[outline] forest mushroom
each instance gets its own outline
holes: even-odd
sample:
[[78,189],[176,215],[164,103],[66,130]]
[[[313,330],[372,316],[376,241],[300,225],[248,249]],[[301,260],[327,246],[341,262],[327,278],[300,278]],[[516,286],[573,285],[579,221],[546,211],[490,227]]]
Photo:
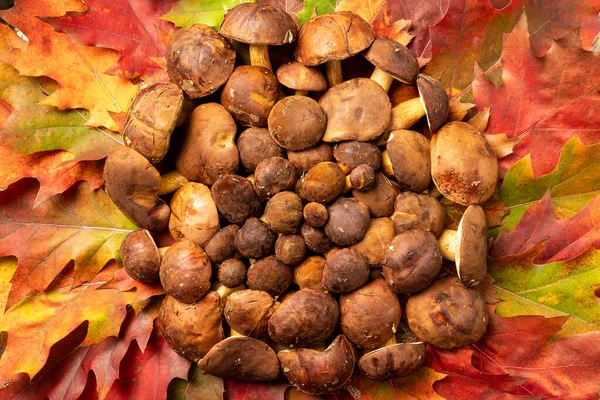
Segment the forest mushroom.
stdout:
[[331,245],[331,241],[322,229],[315,228],[304,222],[301,226],[300,233],[303,238],[308,249],[316,253],[324,253],[330,249]]
[[303,206],[302,201],[298,195],[292,192],[284,191],[276,194],[266,203],[265,210],[261,220],[267,223],[275,233],[289,234],[296,232],[303,218]]
[[295,95],[300,96],[306,96],[310,91],[319,92],[325,91],[328,87],[327,82],[325,78],[318,68],[312,67],[308,67],[301,63],[296,61],[291,61],[280,66],[276,71],[276,75],[280,84],[290,89],[295,90]]
[[410,229],[420,229],[428,231],[437,237],[441,234],[444,228],[446,215],[441,203],[434,197],[426,194],[420,194],[409,192],[403,192],[396,197],[394,205],[394,212],[391,217],[394,223],[394,231],[398,234]]
[[465,287],[458,278],[452,276],[434,281],[428,288],[410,297],[406,306],[407,319],[410,328],[419,339],[438,347],[448,349],[464,346],[477,342],[485,333],[489,321],[485,301],[480,293],[475,289]]
[[269,54],[268,46],[277,46],[293,42],[296,38],[298,33],[296,24],[290,15],[282,9],[262,3],[241,3],[227,11],[220,29],[220,34],[230,39],[249,44],[250,61],[251,65],[264,67],[272,70]]
[[395,336],[391,340],[393,343],[388,342],[384,347],[368,352],[361,357],[358,362],[358,368],[364,375],[371,379],[382,381],[408,376],[419,368],[425,360],[427,346],[424,342],[396,343]]
[[407,84],[413,84],[419,72],[419,65],[416,57],[413,52],[397,41],[384,36],[381,36],[376,38],[368,49],[362,55],[376,67],[370,78],[379,84],[387,93],[394,79]]
[[145,229],[139,229],[129,233],[122,241],[119,252],[125,270],[130,277],[140,282],[150,283],[158,279],[161,259],[161,255],[157,246],[149,231]]
[[445,230],[439,238],[439,242],[442,256],[447,259],[455,261],[458,275],[463,284],[470,287],[476,285],[485,278],[487,271],[487,227],[485,215],[483,210],[480,206],[470,205],[466,210],[461,219],[457,230]]
[[375,38],[374,30],[369,23],[356,14],[348,11],[339,11],[318,16],[307,21],[299,32],[295,56],[297,61],[307,66],[314,66],[326,63],[326,75],[330,88],[343,82],[341,60],[345,59],[357,54],[370,46]]
[[369,190],[362,190],[352,189],[352,197],[361,201],[367,205],[371,216],[376,218],[379,217],[388,217],[394,212],[394,201],[396,197],[400,192],[399,184],[389,179],[381,173],[375,173],[374,181]]
[[289,234],[287,235],[281,235],[277,240],[275,244],[275,255],[278,260],[287,265],[295,265],[301,262],[304,258],[306,254],[306,245],[302,236]]
[[369,221],[369,209],[367,205],[361,201],[353,198],[340,198],[328,207],[329,218],[324,227],[324,232],[331,241],[341,246],[348,246],[359,242],[364,236],[367,230]]
[[171,200],[171,209],[172,211],[169,223],[169,229],[173,237],[177,240],[185,238],[194,243],[202,247],[219,231],[220,227],[218,212],[209,188],[201,183],[190,182],[184,185],[176,191]]
[[431,167],[430,142],[420,133],[408,130],[395,130],[390,133],[386,146],[386,150],[382,154],[382,161],[383,171],[386,175],[395,177],[402,191],[422,192],[429,187],[431,180]]
[[284,149],[279,146],[273,139],[266,128],[251,127],[243,132],[238,136],[237,143],[241,163],[245,170],[249,172],[254,172],[259,162],[272,157],[279,157],[284,158],[286,154]]
[[236,58],[236,52],[227,40],[210,27],[202,24],[194,24],[178,30],[173,36],[166,47],[165,53],[167,71],[171,80],[180,87],[189,98],[200,98],[215,92],[228,80],[233,71]]
[[441,84],[433,78],[427,75],[419,74],[416,81],[419,93],[419,97],[408,100],[397,105],[391,110],[391,120],[388,129],[391,131],[399,129],[407,129],[412,126],[424,116],[426,116],[429,128],[431,132],[437,131],[445,122],[449,114],[449,104],[447,95]]
[[305,174],[316,165],[323,162],[333,161],[333,157],[331,145],[327,143],[321,142],[317,145],[307,149],[299,151],[287,151],[287,159],[294,165],[299,174]]
[[244,257],[256,259],[266,257],[273,252],[275,237],[268,225],[257,218],[249,218],[235,236],[235,245],[238,250]]
[[231,294],[226,301],[224,309],[224,316],[229,326],[236,332],[242,335],[261,338],[267,334],[268,322],[271,316],[278,304],[274,298],[265,291],[246,289]]
[[282,147],[288,150],[297,151],[304,150],[317,144],[324,134],[327,124],[327,119],[325,114],[319,105],[316,101],[306,96],[288,96],[278,101],[272,108],[268,118],[268,128],[274,140]]
[[240,228],[238,225],[232,224],[220,229],[208,242],[207,242],[203,248],[206,253],[213,264],[214,267],[229,259],[241,257],[235,246],[235,236]]
[[255,189],[261,200],[266,200],[278,193],[284,191],[289,191],[295,188],[297,177],[295,167],[286,159],[279,157],[273,157],[263,160],[257,165],[254,176],[255,181],[254,184]]
[[482,135],[473,126],[462,122],[454,121],[445,125],[432,137],[431,146],[431,153],[432,177],[435,184],[443,196],[456,203],[467,206],[473,204],[484,204],[495,192],[498,179],[498,164],[496,156],[492,148]]
[[248,180],[238,175],[228,174],[222,176],[215,182],[211,188],[211,193],[217,207],[221,215],[225,217],[230,222],[236,224],[243,225],[248,218],[260,216],[262,209],[262,205],[252,183]]
[[381,152],[375,144],[369,142],[351,141],[344,142],[338,143],[334,146],[333,155],[335,159],[347,175],[349,173],[354,169],[364,164],[368,165],[376,172],[381,166]]
[[345,183],[345,175],[340,167],[336,163],[330,162],[321,162],[310,169],[306,175],[302,177],[299,189],[299,193],[302,198],[309,202],[313,202],[328,203],[332,201],[341,194],[344,189]]
[[362,164],[352,170],[348,177],[350,184],[351,188],[360,191],[369,191],[372,187],[375,181],[376,175],[372,167],[366,164]]
[[356,250],[365,256],[371,268],[374,269],[379,267],[385,262],[385,253],[387,250],[389,245],[395,236],[393,221],[385,216],[380,218],[372,218],[370,221],[365,235],[361,241],[351,246],[350,248]]
[[304,206],[303,213],[303,217],[307,224],[315,228],[318,228],[322,226],[327,222],[328,216],[327,208],[323,204],[316,202],[309,202]]
[[286,265],[281,262],[274,256],[269,256],[258,260],[248,268],[247,275],[247,285],[249,289],[261,290],[266,292],[275,297],[280,295],[287,290],[292,282],[293,276],[292,270]]
[[322,274],[322,284],[329,292],[339,294],[344,294],[352,292],[365,285],[370,275],[370,270],[366,258],[359,252],[355,250],[347,248],[343,248],[330,255],[326,260]]
[[309,288],[317,290],[325,290],[322,284],[322,274],[326,260],[323,256],[314,255],[305,258],[294,270],[294,282],[301,288],[299,289]]
[[167,227],[171,211],[169,207],[157,194],[161,178],[157,170],[149,163],[147,159],[133,149],[123,146],[115,148],[108,156],[104,168],[105,189],[112,200],[122,213],[139,227],[150,230],[162,230]]
[[243,261],[239,259],[232,258],[224,261],[219,265],[218,272],[218,279],[220,283],[229,288],[234,288],[243,285],[246,281],[247,269]]

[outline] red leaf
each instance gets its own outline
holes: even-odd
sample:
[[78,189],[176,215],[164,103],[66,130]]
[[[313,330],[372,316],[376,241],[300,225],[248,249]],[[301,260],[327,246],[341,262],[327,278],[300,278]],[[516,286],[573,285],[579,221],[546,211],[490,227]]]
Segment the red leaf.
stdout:
[[283,400],[286,390],[291,385],[287,382],[272,383],[270,384],[264,383],[253,383],[225,380],[225,400],[235,400],[239,399],[250,400]]

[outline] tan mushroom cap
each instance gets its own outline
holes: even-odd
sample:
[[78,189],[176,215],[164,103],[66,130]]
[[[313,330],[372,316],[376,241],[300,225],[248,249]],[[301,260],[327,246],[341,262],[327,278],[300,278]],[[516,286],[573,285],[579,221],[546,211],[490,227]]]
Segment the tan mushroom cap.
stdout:
[[328,87],[327,82],[323,74],[316,68],[312,67],[308,67],[301,63],[296,61],[292,61],[282,65],[276,71],[277,78],[282,85],[290,89],[302,91],[313,91],[318,92],[325,91]]
[[122,242],[119,251],[125,269],[129,276],[138,281],[143,282],[154,282],[158,277],[161,259],[157,246],[149,231],[145,229],[139,229],[128,234]]
[[294,21],[289,14],[280,8],[256,2],[258,3],[242,3],[232,8],[226,13],[220,30],[220,34],[226,37],[243,43],[259,45],[282,45],[288,43],[292,43],[297,37],[297,27]]
[[371,218],[365,235],[361,241],[350,247],[351,248],[358,251],[366,257],[370,266],[373,268],[377,268],[383,264],[385,260],[385,253],[389,245],[395,236],[393,221],[387,217],[383,217],[379,218]]
[[459,224],[457,232],[458,242],[457,250],[455,256],[456,264],[458,275],[462,282],[467,286],[473,286],[480,282],[485,276],[487,272],[487,226],[484,211],[480,206],[475,205],[471,205],[466,210]]
[[213,199],[209,188],[201,183],[190,182],[179,188],[172,197],[171,202],[172,213],[169,222],[169,229],[173,237],[177,240],[185,238],[194,243],[200,246],[204,246],[220,229],[220,225],[218,213],[216,205]]
[[326,115],[316,101],[309,97],[293,95],[283,98],[276,103],[271,110],[268,119],[268,128],[273,138],[278,145],[288,150],[297,151],[303,150],[313,146],[319,142],[325,131],[327,123]]
[[386,147],[388,156],[395,176],[402,189],[414,192],[421,192],[427,189],[431,181],[431,166],[430,143],[428,139],[423,135],[417,132],[409,130],[394,130],[390,134]]
[[247,289],[232,293],[227,299],[224,309],[224,315],[230,328],[243,335],[259,338],[267,334],[268,321],[277,304],[274,298],[266,292],[258,290]]
[[225,339],[217,344],[202,358],[198,364],[199,368],[206,373],[225,379],[231,379],[245,381],[269,381],[277,379],[280,374],[279,361],[273,349],[260,340],[249,337],[241,336],[234,336]]
[[359,359],[358,364],[359,370],[369,378],[382,381],[407,376],[419,368],[425,358],[427,346],[421,341],[416,343],[399,343],[374,350],[364,355]]
[[428,124],[431,132],[437,131],[447,120],[449,113],[449,103],[447,94],[439,81],[425,74],[419,74],[416,81],[421,100],[426,114]]
[[442,206],[436,198],[426,194],[420,194],[409,192],[404,192],[397,195],[394,205],[394,213],[391,217],[394,224],[394,231],[398,234],[410,229],[420,229],[428,231],[437,237],[441,234],[444,228],[446,215]]
[[385,36],[381,36],[376,38],[367,51],[363,53],[364,57],[378,68],[392,76],[396,79],[404,83],[410,84],[414,83],[419,72],[419,67],[417,59],[413,52],[398,42]]
[[310,19],[303,27],[299,33],[296,51],[296,60],[307,66],[315,66],[331,60],[343,60],[356,54],[369,47],[375,38],[375,34],[371,25],[357,14],[347,11],[340,11],[326,14]]

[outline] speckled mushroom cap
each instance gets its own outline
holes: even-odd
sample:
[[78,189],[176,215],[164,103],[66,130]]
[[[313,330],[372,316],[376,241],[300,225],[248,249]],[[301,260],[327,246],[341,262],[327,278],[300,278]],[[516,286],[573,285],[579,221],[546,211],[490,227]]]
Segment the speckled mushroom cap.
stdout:
[[308,67],[301,63],[296,61],[293,61],[282,65],[278,68],[276,74],[280,84],[290,89],[304,91],[314,91],[318,92],[326,90],[328,86],[324,75],[316,68],[312,67]]
[[222,25],[220,29],[220,34],[230,39],[249,44],[262,45],[282,45],[287,43],[291,43],[297,38],[297,26],[289,14],[280,8],[256,2],[258,3],[242,3],[230,9],[226,14]]
[[375,39],[367,51],[363,53],[364,57],[377,67],[403,83],[411,84],[415,82],[417,75],[419,71],[419,67],[417,59],[413,52],[395,40],[382,36]]
[[349,11],[340,11],[326,14],[310,19],[303,27],[299,33],[296,51],[296,60],[307,66],[315,66],[331,60],[343,60],[356,54],[369,47],[375,38],[374,31],[370,24],[358,15]]
[[382,381],[407,376],[419,368],[425,358],[427,345],[421,341],[414,343],[400,343],[380,348],[367,353],[360,358],[358,362],[358,366],[361,372],[369,378]]
[[416,82],[420,96],[426,115],[428,124],[431,132],[437,131],[447,120],[449,113],[449,101],[446,93],[439,81],[425,74],[418,74]]
[[467,286],[473,286],[480,282],[485,276],[487,272],[486,257],[487,259],[487,226],[483,209],[479,206],[475,205],[471,205],[466,210],[459,224],[457,232],[458,244],[455,256],[456,264],[458,275],[462,282]]

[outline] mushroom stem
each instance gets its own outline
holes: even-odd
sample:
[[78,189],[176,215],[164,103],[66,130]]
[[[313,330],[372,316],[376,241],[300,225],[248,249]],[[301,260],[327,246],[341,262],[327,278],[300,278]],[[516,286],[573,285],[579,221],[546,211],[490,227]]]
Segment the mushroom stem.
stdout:
[[458,238],[457,231],[453,230],[444,230],[438,239],[441,252],[443,258],[453,261],[455,261],[455,257],[457,250]]
[[255,66],[259,66],[267,68],[272,71],[273,71],[269,56],[268,47],[267,45],[258,45],[251,44],[249,47],[250,59],[251,65]]
[[170,247],[171,246],[166,246],[168,247],[164,247],[158,248],[158,251],[161,257],[162,258],[167,251]]
[[441,193],[437,187],[438,186],[433,185],[425,192],[432,197],[436,198],[436,199],[440,197],[441,195]]
[[382,87],[385,92],[388,92],[390,87],[393,82],[394,79],[391,75],[377,67],[375,67],[375,69],[372,74],[370,78],[372,80],[376,82]]
[[243,285],[241,285],[237,287],[233,288],[229,288],[221,284],[219,284],[215,287],[213,287],[213,290],[217,292],[220,295],[222,302],[225,302],[229,296],[230,295],[235,292],[247,288]]
[[343,78],[341,62],[340,60],[334,60],[326,62],[326,76],[329,86],[332,87],[343,82]]
[[295,93],[296,96],[306,96],[308,95],[308,91],[306,90],[296,90]]
[[347,193],[349,192],[353,189],[352,186],[350,178],[350,175],[346,175],[345,180],[345,185],[343,191],[343,193]]
[[172,193],[176,191],[180,187],[189,182],[190,181],[179,172],[175,170],[161,176],[161,180],[160,185],[158,189],[158,195],[160,196]]
[[395,333],[384,345],[383,347],[388,346],[394,345],[398,343]]
[[392,108],[391,120],[387,130],[406,129],[411,127],[425,115],[425,108],[424,108],[420,97],[417,97],[399,104]]
[[245,336],[231,328],[230,329],[230,333],[229,337],[238,336]]
[[390,177],[394,177],[394,173],[393,166],[389,157],[387,150],[386,150],[381,153],[381,157],[382,163],[381,165],[382,171],[386,176]]

